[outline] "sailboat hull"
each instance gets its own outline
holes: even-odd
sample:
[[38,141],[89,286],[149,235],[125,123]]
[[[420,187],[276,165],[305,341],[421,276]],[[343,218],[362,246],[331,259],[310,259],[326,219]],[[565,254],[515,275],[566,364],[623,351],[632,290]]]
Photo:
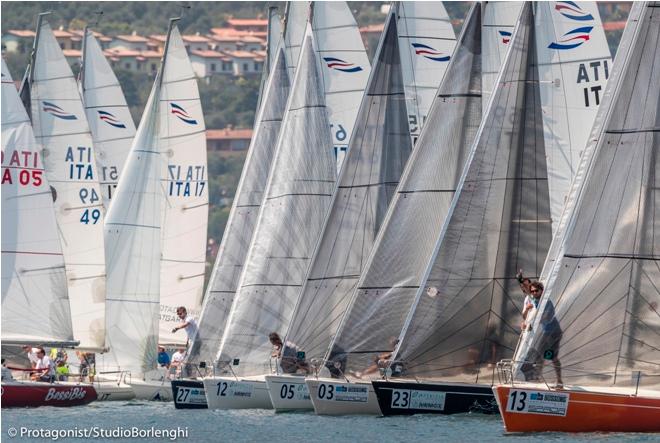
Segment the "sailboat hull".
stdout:
[[94,386],[97,392],[98,401],[126,401],[135,398],[135,393],[131,386],[122,382],[112,381],[95,381]]
[[440,414],[450,414],[474,412],[480,412],[490,414],[499,412],[490,385],[481,385],[421,382],[409,381],[372,381],[381,411],[385,415]]
[[626,395],[621,393],[593,392],[582,390],[549,390],[545,388],[526,387],[522,385],[517,387],[507,386],[495,386],[493,389],[507,432],[660,432],[660,397]]
[[174,401],[174,405],[176,409],[207,409],[208,407],[203,382],[199,380],[173,380],[171,384]]
[[54,383],[23,381],[13,381],[11,382],[2,382],[1,399],[2,408],[17,407],[28,407],[51,406],[62,407],[79,406],[87,404],[97,399],[97,392],[93,386],[84,384],[62,382]]
[[313,410],[313,406],[305,380],[304,376],[282,375],[270,375],[265,377],[269,394],[273,407],[277,411]]
[[314,409],[317,415],[382,415],[373,386],[370,381],[366,381],[349,383],[334,379],[327,379],[307,378],[305,381],[309,390]]
[[158,401],[172,401],[173,399],[172,389],[170,383],[166,381],[134,380],[129,383],[135,394],[135,398],[139,400]]
[[209,409],[272,409],[273,407],[268,392],[268,388],[266,382],[263,377],[256,379],[225,377],[210,377],[203,380],[207,403]]

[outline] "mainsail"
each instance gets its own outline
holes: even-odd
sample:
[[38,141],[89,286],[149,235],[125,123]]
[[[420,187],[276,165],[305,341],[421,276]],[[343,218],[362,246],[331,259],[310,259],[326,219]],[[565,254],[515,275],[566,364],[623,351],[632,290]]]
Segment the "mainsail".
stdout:
[[217,358],[220,363],[233,363],[233,373],[240,375],[256,375],[270,372],[270,346],[267,336],[272,332],[283,333],[290,321],[294,306],[322,228],[331,200],[336,178],[336,161],[333,154],[322,80],[315,57],[312,32],[308,26],[299,63],[279,136],[272,168],[253,238]]
[[21,344],[74,344],[64,263],[50,185],[44,171],[41,152],[34,137],[28,116],[22,104],[4,59],[2,61],[2,226],[2,345]]
[[531,5],[527,2],[523,8],[488,107],[478,132],[459,185],[427,269],[424,284],[417,289],[416,299],[401,333],[398,351],[392,359],[401,363],[405,377],[441,379],[473,383],[492,382],[495,362],[512,355],[518,339],[521,305],[519,284],[515,276],[520,267],[539,274],[551,240],[550,212],[545,149],[536,53],[534,19]]
[[477,3],[470,11],[429,114],[426,125],[409,160],[367,262],[327,356],[331,360],[344,360],[343,354],[348,353],[348,369],[354,374],[369,366],[375,353],[394,348],[387,342],[399,335],[417,289],[422,283],[423,272],[433,250],[433,246],[449,208],[451,200],[481,118],[481,32],[482,6]]
[[80,76],[80,83],[84,105],[94,144],[96,162],[99,173],[99,181],[104,207],[108,208],[135,134],[135,126],[120,85],[93,33],[89,28],[85,28],[83,39],[82,62]]
[[43,146],[43,159],[45,171],[53,192],[55,211],[64,256],[74,335],[83,348],[102,350],[105,345],[105,305],[106,289],[103,232],[103,205],[95,158],[96,154],[76,81],[48,22],[40,16],[28,73],[23,86],[23,96],[30,95],[33,127],[37,142]]
[[392,10],[387,19],[350,143],[351,147],[346,157],[333,198],[332,206],[289,327],[286,340],[294,343],[309,358],[323,358],[364,266],[408,158],[413,148],[408,127],[408,112],[397,28],[396,12]]
[[288,1],[286,5],[284,24],[283,36],[285,52],[285,58],[291,83],[295,77],[296,70],[300,55],[300,51],[305,32],[310,10],[310,1]]
[[290,87],[283,49],[279,49],[275,57],[275,64],[267,79],[262,105],[257,116],[255,128],[231,210],[209,282],[199,323],[199,332],[188,358],[190,362],[205,361],[212,361],[217,353],[231,305],[234,298],[257,221],[274,155],[277,140],[285,110]]
[[555,2],[540,2],[535,5],[538,62],[545,137],[553,232],[557,231],[558,222],[566,201],[568,192],[590,132],[612,64],[610,53],[596,2],[559,1]]
[[169,35],[166,57],[166,67],[163,71],[159,98],[168,108],[161,113],[162,120],[159,129],[159,148],[167,167],[167,174],[160,179],[164,195],[163,220],[161,225],[160,306],[160,325],[159,340],[162,344],[185,345],[187,338],[183,332],[172,333],[172,328],[182,322],[176,315],[176,307],[185,306],[189,314],[198,316],[201,308],[205,271],[208,216],[208,187],[205,125],[197,83],[185,46],[178,29],[174,27]]
[[361,100],[369,77],[370,65],[357,24],[346,2],[322,2],[312,2],[310,21],[314,35],[316,56],[319,65],[317,69],[322,75],[321,86],[324,93],[335,156],[337,160],[337,171],[340,171],[343,160],[349,148],[348,143],[351,137]]
[[[660,350],[657,344],[660,335],[659,292],[660,233],[660,183],[656,174],[660,167],[659,143],[660,119],[660,63],[660,4],[639,2],[633,5],[602,100],[596,121],[580,168],[586,172],[574,182],[570,199],[575,200],[556,259],[548,262],[550,269],[545,293],[529,334],[521,342],[514,360],[540,363],[557,350],[565,384],[596,386],[660,386]],[[561,334],[553,333],[547,326],[553,318],[559,324]],[[516,372],[516,378],[535,378],[538,374]],[[553,370],[549,365],[543,372],[551,380]]]
[[495,86],[495,82],[507,52],[516,21],[520,14],[523,2],[515,1],[490,1],[485,4],[483,14],[482,37],[483,107],[486,107],[491,94]]
[[[187,57],[178,29],[171,23],[161,68],[158,73],[105,223],[106,253],[108,269],[107,321],[110,352],[119,366],[138,375],[155,368],[159,328],[159,306],[161,291],[164,258],[168,257],[166,248],[171,247],[178,234],[173,230],[164,235],[171,211],[178,211],[177,217],[187,217],[187,212],[196,213],[199,220],[186,219],[190,224],[179,227],[184,235],[192,228],[206,222],[205,179],[196,174],[202,171],[194,168],[192,177],[172,166],[175,162],[195,164],[199,159],[193,157],[199,153],[190,152],[189,146],[199,146],[200,134],[187,126],[203,127],[203,119],[199,100],[190,91],[197,91],[186,64]],[[192,271],[171,269],[169,279],[176,280],[180,273]],[[203,204],[187,203],[188,196],[181,195],[190,189],[191,201],[202,201]],[[180,288],[181,281],[173,281],[174,288]],[[198,263],[184,263],[191,266],[199,267]],[[170,261],[169,266],[174,267],[178,263]],[[172,179],[173,174],[182,181]]]
[[397,25],[403,72],[408,110],[409,129],[414,143],[418,138],[424,124],[440,83],[443,77],[456,44],[456,37],[451,22],[442,2],[428,2],[410,1],[408,2],[394,2],[391,7],[397,10],[398,16]]

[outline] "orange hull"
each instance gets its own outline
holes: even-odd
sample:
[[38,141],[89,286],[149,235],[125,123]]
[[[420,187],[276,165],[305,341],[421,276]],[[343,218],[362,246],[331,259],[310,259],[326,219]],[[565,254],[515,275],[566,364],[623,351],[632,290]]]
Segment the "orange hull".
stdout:
[[541,432],[545,431],[568,432],[660,432],[660,398],[632,396],[617,394],[566,390],[556,391],[516,386],[495,386],[493,389],[507,432]]

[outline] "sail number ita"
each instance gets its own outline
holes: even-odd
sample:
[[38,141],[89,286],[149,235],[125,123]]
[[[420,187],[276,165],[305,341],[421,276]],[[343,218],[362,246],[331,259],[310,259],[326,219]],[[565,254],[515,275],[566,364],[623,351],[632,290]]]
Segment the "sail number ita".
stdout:
[[[3,168],[2,175],[2,184],[12,184],[17,183],[22,186],[31,186],[38,187],[42,185],[43,181],[43,169],[39,168],[39,156],[38,152],[26,151],[16,151],[16,150],[6,155],[4,151],[2,153],[2,164]],[[4,164],[7,156],[8,164]]]

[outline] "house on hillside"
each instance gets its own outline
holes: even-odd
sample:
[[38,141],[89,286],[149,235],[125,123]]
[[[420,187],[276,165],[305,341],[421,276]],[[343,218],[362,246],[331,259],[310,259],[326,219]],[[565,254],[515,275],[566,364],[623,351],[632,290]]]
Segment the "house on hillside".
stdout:
[[205,50],[193,50],[190,54],[190,58],[193,70],[197,77],[204,78],[219,74],[233,75],[233,64],[231,58],[225,54],[217,51],[207,49]]
[[210,151],[240,151],[247,150],[249,147],[252,135],[252,129],[234,129],[230,127],[218,130],[210,129],[206,130],[207,150]]
[[114,39],[109,45],[109,49],[122,49],[130,51],[146,51],[149,49],[148,44],[149,40],[143,36],[137,35],[136,31],[133,31],[133,33],[129,35],[117,35]]

